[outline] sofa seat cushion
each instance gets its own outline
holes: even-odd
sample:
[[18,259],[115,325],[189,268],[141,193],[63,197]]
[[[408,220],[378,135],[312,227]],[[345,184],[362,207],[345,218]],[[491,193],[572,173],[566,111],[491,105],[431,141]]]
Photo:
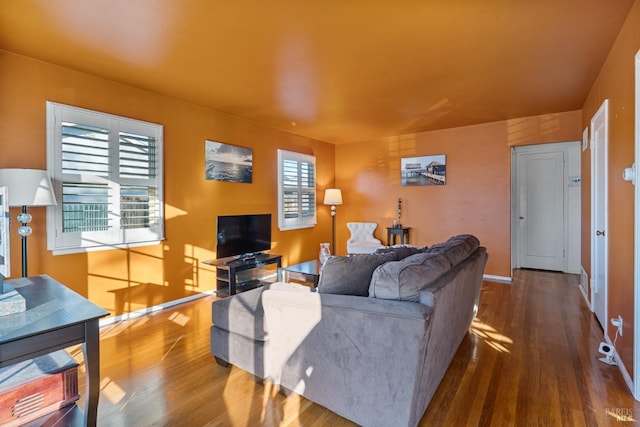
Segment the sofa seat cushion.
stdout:
[[418,253],[405,258],[400,261],[390,262],[380,266],[373,273],[369,288],[369,296],[375,298],[418,302],[421,290],[435,281],[450,269],[450,262],[443,253]]
[[391,253],[385,254],[371,254],[347,256],[331,256],[324,264],[321,269],[317,292],[329,294],[336,294],[360,296],[367,296],[369,285],[373,272],[378,266],[387,262],[395,260],[395,254]]
[[479,246],[479,241],[475,236],[468,234],[460,234],[452,237],[445,242],[434,245],[429,248],[427,252],[434,253],[443,253],[450,262],[452,267],[455,266],[464,260],[476,250]]

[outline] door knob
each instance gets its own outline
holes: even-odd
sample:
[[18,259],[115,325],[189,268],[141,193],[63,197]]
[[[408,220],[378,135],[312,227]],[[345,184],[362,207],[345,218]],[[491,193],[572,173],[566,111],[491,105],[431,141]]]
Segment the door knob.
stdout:
[[605,235],[605,231],[598,231],[600,230],[596,231],[596,235],[599,236],[603,236]]

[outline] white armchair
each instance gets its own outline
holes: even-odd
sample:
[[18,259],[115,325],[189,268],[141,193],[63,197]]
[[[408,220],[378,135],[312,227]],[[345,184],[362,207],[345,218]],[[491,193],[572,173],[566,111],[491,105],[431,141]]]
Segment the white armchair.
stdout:
[[381,241],[373,236],[373,234],[378,224],[371,222],[348,222],[347,226],[351,233],[351,235],[347,242],[347,250],[348,254],[366,254],[375,252],[379,248],[383,246]]

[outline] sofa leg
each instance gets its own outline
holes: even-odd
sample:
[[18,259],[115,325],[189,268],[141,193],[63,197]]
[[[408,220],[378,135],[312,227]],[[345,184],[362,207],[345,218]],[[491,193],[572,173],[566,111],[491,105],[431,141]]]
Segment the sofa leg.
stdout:
[[214,356],[216,363],[221,366],[225,368],[227,368],[231,365],[228,362],[216,356]]

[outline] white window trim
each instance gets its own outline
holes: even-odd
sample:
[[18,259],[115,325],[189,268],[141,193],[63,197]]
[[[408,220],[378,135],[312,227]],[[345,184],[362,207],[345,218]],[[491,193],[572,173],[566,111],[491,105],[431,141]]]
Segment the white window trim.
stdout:
[[[164,238],[163,139],[163,125],[151,123],[47,101],[46,105],[47,117],[47,166],[58,204],[47,208],[47,248],[55,255],[89,252],[94,251],[155,245],[159,244]],[[62,233],[62,187],[63,183],[62,170],[62,150],[61,125],[64,120],[104,128],[107,122],[107,128],[117,133],[121,131],[153,136],[156,141],[156,154],[155,185],[159,216],[157,225],[152,228],[141,228],[122,230],[118,228],[102,231],[67,233]],[[83,182],[85,178],[93,182],[109,182],[118,188],[122,184],[135,184],[134,180],[124,178],[102,177],[87,174],[81,175]],[[110,143],[110,162],[114,162],[117,167],[117,150]],[[113,203],[113,211],[119,212],[119,203]]]
[[[284,160],[291,160],[299,162],[306,162],[313,165],[313,180],[314,186],[312,190],[315,202],[317,194],[316,189],[316,160],[315,156],[279,149],[277,150],[278,164],[278,227],[282,231],[314,227],[317,223],[317,216],[315,203],[313,209],[313,215],[309,217],[303,217],[300,212],[296,218],[285,218],[284,213],[284,189],[283,178],[283,164]],[[300,184],[296,187],[289,187],[289,190],[301,192],[302,188]]]

